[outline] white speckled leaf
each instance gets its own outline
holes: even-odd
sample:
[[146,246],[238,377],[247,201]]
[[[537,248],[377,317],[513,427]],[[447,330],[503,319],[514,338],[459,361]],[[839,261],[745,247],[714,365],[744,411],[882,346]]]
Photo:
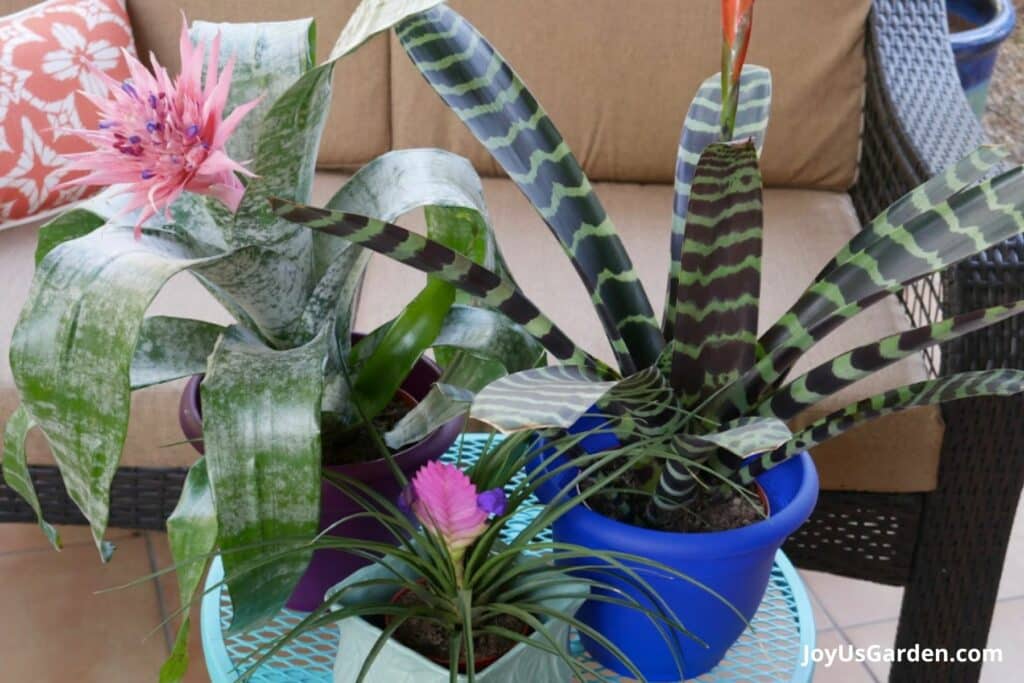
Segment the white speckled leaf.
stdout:
[[[224,334],[210,359],[207,375],[201,389],[204,414],[204,438],[206,461],[217,510],[219,538],[230,595],[235,606],[232,630],[241,630],[275,614],[284,604],[308,564],[310,552],[296,550],[275,561],[267,562],[268,555],[311,539],[318,529],[321,477],[320,416],[327,333],[319,335],[307,345],[284,351],[275,351],[244,337],[244,332],[232,326]],[[240,575],[255,562],[264,562],[259,568]]]
[[147,317],[143,322],[130,370],[130,382],[133,390],[205,372],[207,360],[224,328],[219,325],[202,321],[164,316]]
[[171,653],[160,672],[160,683],[176,683],[182,679],[189,666],[188,645],[192,602],[199,587],[217,541],[217,526],[215,506],[206,466],[205,458],[200,458],[190,469],[177,505],[167,521],[167,533],[178,582],[180,607],[183,611],[183,619]]
[[443,0],[364,0],[356,9],[333,48],[330,59],[335,60],[350,53],[376,34],[389,29],[407,16],[423,11],[440,4]]
[[5,427],[3,439],[3,458],[0,464],[4,482],[30,505],[36,514],[38,522],[43,532],[54,548],[60,550],[62,546],[58,530],[43,519],[41,507],[26,462],[25,442],[28,433],[36,424],[23,406],[19,406],[10,417]]
[[53,248],[37,268],[30,293],[14,331],[10,356],[13,375],[25,409],[45,433],[69,493],[89,521],[97,546],[105,553],[102,541],[109,514],[109,488],[121,455],[130,407],[130,367],[145,311],[154,296],[171,276],[190,267],[217,261],[230,262],[236,255],[197,259],[182,242],[169,236],[148,234],[137,242],[130,228],[108,226]]

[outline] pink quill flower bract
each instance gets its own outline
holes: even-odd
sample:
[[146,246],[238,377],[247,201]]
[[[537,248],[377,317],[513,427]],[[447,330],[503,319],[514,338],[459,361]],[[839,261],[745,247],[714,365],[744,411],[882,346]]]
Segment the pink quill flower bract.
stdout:
[[216,36],[210,46],[205,84],[202,77],[204,49],[192,45],[184,19],[180,38],[181,72],[173,82],[164,67],[151,54],[152,73],[133,56],[124,52],[131,79],[120,83],[97,69],[93,72],[109,87],[107,98],[82,93],[99,108],[101,119],[97,130],[69,130],[95,146],[94,150],[68,156],[70,169],[87,172],[83,176],[66,181],[64,185],[124,185],[117,191],[130,196],[119,216],[141,209],[136,227],[136,238],[140,237],[142,223],[159,212],[164,211],[185,191],[213,196],[233,211],[237,209],[245,189],[236,173],[253,176],[243,165],[231,159],[224,150],[226,142],[242,120],[259,103],[259,98],[235,107],[228,117],[223,116],[232,80],[234,57],[230,58],[218,75],[220,35]]

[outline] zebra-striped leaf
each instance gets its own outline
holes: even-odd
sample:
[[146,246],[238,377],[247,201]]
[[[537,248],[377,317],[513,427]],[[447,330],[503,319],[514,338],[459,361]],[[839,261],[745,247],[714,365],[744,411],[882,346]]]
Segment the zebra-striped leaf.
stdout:
[[557,358],[570,365],[583,365],[594,368],[602,374],[610,374],[610,369],[578,347],[558,328],[510,281],[434,241],[393,224],[355,214],[325,210],[275,198],[271,200],[276,211],[285,218],[308,227],[344,238],[443,280],[482,300],[485,305],[501,312],[523,327]]
[[1024,229],[1024,176],[1020,167],[960,192],[903,224],[879,231],[884,234],[812,285],[785,315],[761,337],[760,343],[771,360],[768,364],[757,363],[758,373],[747,373],[748,383],[737,392],[756,401],[783,378],[803,352],[842,323],[885,296],[899,291],[915,279],[936,272],[1021,233]]
[[490,384],[476,395],[471,412],[472,417],[507,433],[551,427],[569,428],[600,399],[617,385],[616,381],[604,381],[591,371],[573,366],[552,366],[523,371],[506,376]]
[[[671,341],[675,330],[675,306],[681,271],[680,264],[686,229],[691,188],[699,159],[707,146],[720,140],[721,90],[721,76],[717,74],[703,81],[692,101],[684,122],[677,153],[672,229],[670,247],[670,272],[664,312],[662,319],[663,333],[666,341]],[[770,110],[772,87],[770,72],[762,67],[746,64],[742,72],[733,140],[752,140],[759,153],[763,146]]]
[[761,265],[762,210],[761,181],[755,146],[750,141],[743,143],[713,143],[704,150],[697,165],[690,199],[686,238],[682,246],[673,335],[668,347],[671,351],[671,383],[679,393],[685,408],[696,405],[714,391],[735,379],[754,364],[757,338]]
[[532,202],[573,261],[591,296],[624,376],[654,363],[663,345],[654,315],[638,276],[613,225],[577,161],[549,117],[510,66],[482,35],[458,13],[442,5],[412,16],[394,26],[400,44],[430,84],[488,150]]
[[967,372],[920,382],[876,395],[849,405],[822,418],[794,436],[785,446],[748,463],[735,472],[733,480],[746,484],[765,471],[784,462],[795,455],[875,418],[917,406],[934,405],[952,401],[978,397],[1006,397],[1024,392],[1024,371],[1011,369]]
[[[217,511],[218,538],[234,610],[231,630],[239,631],[279,612],[307,566],[311,551],[297,546],[316,535],[320,512],[321,470],[320,422],[327,330],[303,347],[277,352],[255,341],[242,328],[232,327],[225,332],[210,358],[208,371],[201,388],[204,422],[205,459]],[[266,556],[289,549],[293,551],[270,562]]]
[[979,330],[1024,312],[1024,301],[1019,301],[1007,306],[997,306],[965,313],[936,323],[893,335],[871,344],[867,344],[842,354],[816,367],[783,387],[755,408],[758,414],[788,420],[828,396],[881,369],[931,346],[947,342],[974,331]]

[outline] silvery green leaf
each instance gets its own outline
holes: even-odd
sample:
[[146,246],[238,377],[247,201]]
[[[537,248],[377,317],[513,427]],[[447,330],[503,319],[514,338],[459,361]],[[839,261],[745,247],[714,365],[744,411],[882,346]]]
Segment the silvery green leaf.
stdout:
[[44,534],[55,549],[60,550],[62,545],[58,530],[45,521],[37,495],[27,466],[25,444],[28,433],[36,424],[23,406],[19,406],[10,417],[5,427],[3,438],[3,458],[0,462],[0,471],[7,486],[18,493],[31,507],[36,514],[38,523]]
[[[320,512],[321,462],[320,422],[327,330],[302,347],[280,351],[261,345],[233,326],[225,332],[210,358],[207,375],[201,387],[204,416],[204,440],[207,467],[217,509],[218,537],[234,611],[232,630],[241,630],[279,612],[308,564],[312,552],[303,545],[316,535]],[[287,550],[291,551],[271,562],[266,557]]]
[[506,432],[547,428],[568,428],[619,382],[613,381],[601,381],[595,373],[582,368],[571,366],[552,366],[523,371],[506,376],[490,384],[477,394],[472,406],[471,417]]
[[363,0],[352,15],[335,45],[330,56],[330,60],[336,60],[350,53],[376,34],[387,30],[406,17],[440,4],[444,0]]
[[202,321],[164,316],[155,316],[144,319],[130,370],[131,386],[133,390],[205,372],[207,360],[224,328],[219,325]]

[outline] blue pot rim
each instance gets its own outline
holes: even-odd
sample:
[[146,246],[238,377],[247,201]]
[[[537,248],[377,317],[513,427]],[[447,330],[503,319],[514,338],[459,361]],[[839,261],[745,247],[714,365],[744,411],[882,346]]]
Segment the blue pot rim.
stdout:
[[1002,42],[1008,37],[1013,30],[1016,22],[1016,12],[1014,4],[1011,0],[995,0],[998,4],[998,9],[994,17],[989,21],[975,28],[965,31],[950,33],[950,41],[954,50],[964,50],[981,47]]
[[[583,505],[577,505],[565,514],[566,518],[575,517],[579,522],[591,525],[598,524],[632,534],[640,544],[645,542],[670,544],[674,555],[681,558],[708,559],[709,547],[715,547],[714,556],[735,556],[745,554],[778,544],[778,539],[788,537],[805,522],[813,510],[817,501],[819,482],[816,469],[811,457],[806,450],[777,468],[800,467],[801,480],[797,491],[787,505],[778,505],[773,499],[771,486],[762,486],[772,508],[768,518],[738,529],[709,532],[689,533],[654,530],[630,525],[600,514]],[[771,474],[772,470],[757,478],[760,486],[761,478]],[[548,496],[541,496],[542,501],[547,503]]]

